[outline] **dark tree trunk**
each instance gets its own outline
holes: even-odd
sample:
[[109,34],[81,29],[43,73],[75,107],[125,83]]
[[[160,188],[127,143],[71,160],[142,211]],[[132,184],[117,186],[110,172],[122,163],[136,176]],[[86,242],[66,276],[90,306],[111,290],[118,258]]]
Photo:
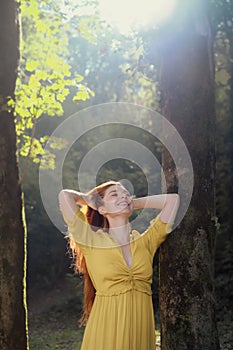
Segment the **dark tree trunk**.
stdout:
[[[232,208],[233,188],[232,184],[233,176],[233,141],[232,143],[233,137],[233,32],[232,28],[228,26],[227,18],[225,18],[226,37],[229,42],[229,53],[228,68],[228,72],[230,76],[229,81],[229,106],[228,127],[228,131],[226,134],[226,146],[227,146],[224,157],[228,157],[228,172],[225,183],[226,188],[225,192],[226,194],[226,205],[228,208]],[[224,218],[229,225],[230,230],[232,233],[233,225],[233,216],[231,215],[231,211],[230,209],[226,218]],[[232,18],[233,14],[233,10],[229,11],[229,17]]]
[[16,1],[12,0],[1,0],[0,5],[0,97],[1,102],[0,119],[0,229],[0,346],[1,350],[24,350],[28,348],[27,343],[27,324],[26,307],[25,284],[25,229],[23,223],[22,208],[22,197],[20,185],[17,183],[19,178],[16,151],[16,133],[13,113],[8,111],[6,107],[6,101],[9,96],[14,97],[14,93],[19,55],[19,36],[18,5]]
[[[213,60],[211,40],[208,23],[204,14],[200,17],[201,21],[196,23],[192,12],[192,18],[185,21],[170,36],[164,47],[163,56],[163,66],[161,82],[163,111],[164,116],[175,126],[186,144],[191,157],[194,173],[194,189],[192,199],[188,210],[183,220],[162,246],[160,254],[160,296],[161,330],[161,350],[219,350],[219,345],[215,314],[214,278],[213,267],[215,232],[215,226],[214,222],[215,210],[215,110]],[[171,192],[177,189],[177,185],[174,166],[169,154],[164,149],[163,158],[163,163],[167,184],[167,191]],[[181,194],[181,207],[185,196],[185,188]]]

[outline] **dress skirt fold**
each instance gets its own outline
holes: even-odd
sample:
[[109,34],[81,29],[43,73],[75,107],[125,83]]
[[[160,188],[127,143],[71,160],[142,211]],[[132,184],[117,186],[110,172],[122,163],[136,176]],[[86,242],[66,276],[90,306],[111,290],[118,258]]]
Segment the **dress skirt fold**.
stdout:
[[[98,350],[155,350],[155,331],[153,310],[151,296],[145,293],[135,290],[130,290],[118,295],[110,296],[96,296],[90,317],[87,323],[82,345],[81,350],[86,350],[97,349],[96,344],[98,344]],[[141,313],[137,311],[141,309]]]

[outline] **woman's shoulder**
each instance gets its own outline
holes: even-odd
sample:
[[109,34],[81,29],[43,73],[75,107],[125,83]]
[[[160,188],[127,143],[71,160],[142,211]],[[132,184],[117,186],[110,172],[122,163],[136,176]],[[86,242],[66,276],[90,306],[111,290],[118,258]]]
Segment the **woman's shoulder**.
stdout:
[[72,239],[78,244],[84,248],[85,246],[86,251],[95,248],[105,248],[112,247],[116,245],[110,237],[108,233],[101,228],[94,230],[92,226],[88,222],[87,218],[84,211],[82,209],[78,208],[73,217],[70,221],[65,220],[68,226],[68,235]]
[[168,234],[172,231],[172,224],[163,222],[158,214],[155,218],[150,221],[150,225],[149,226],[142,234],[136,233],[136,237],[140,237],[142,241],[143,242],[148,246],[153,248],[152,251],[154,252],[166,238]]
[[158,233],[165,233],[167,234],[171,232],[172,230],[172,223],[168,223],[161,220],[160,215],[159,213],[155,218],[150,221],[150,224],[148,228],[144,233],[145,234],[151,231],[154,231]]

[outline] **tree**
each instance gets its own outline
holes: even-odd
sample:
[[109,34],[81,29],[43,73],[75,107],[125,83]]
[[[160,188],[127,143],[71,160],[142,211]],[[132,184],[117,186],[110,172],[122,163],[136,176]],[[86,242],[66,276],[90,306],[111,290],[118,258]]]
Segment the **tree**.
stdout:
[[233,8],[231,3],[226,0],[214,1],[213,15],[215,34],[215,49],[216,71],[216,195],[217,199],[216,208],[218,219],[220,224],[217,237],[216,246],[215,262],[216,268],[216,295],[218,308],[217,313],[220,339],[222,334],[224,334],[223,343],[229,340],[223,325],[226,318],[232,319],[231,302],[231,297],[233,289],[233,283],[229,283],[229,281],[233,267],[232,255],[233,245],[232,229],[233,227],[233,220],[230,208],[233,194],[232,184],[233,178],[233,118],[233,37]]
[[217,153],[217,195],[218,199],[217,204],[218,215],[220,216],[221,227],[221,231],[229,234],[229,238],[231,239],[231,230],[233,226],[233,219],[229,208],[231,207],[232,195],[232,182],[233,164],[232,166],[233,145],[232,141],[233,131],[232,115],[233,111],[233,31],[232,27],[233,21],[233,11],[232,4],[224,0],[219,2],[214,2],[214,16],[215,40],[216,62],[216,101],[217,123]]
[[[215,314],[215,302],[213,277],[214,271],[213,265],[214,255],[215,231],[215,110],[214,87],[214,70],[211,33],[206,9],[201,2],[190,2],[186,5],[180,6],[177,10],[177,20],[171,34],[166,32],[166,39],[163,43],[162,51],[163,67],[161,74],[161,79],[163,114],[177,129],[184,141],[189,151],[192,161],[194,172],[194,190],[190,206],[186,215],[175,231],[161,247],[160,258],[160,301],[162,350],[174,349],[185,350],[219,350],[219,345]],[[164,150],[163,161],[168,193],[177,189],[177,181],[172,160],[168,152]],[[181,199],[185,200],[185,189],[182,190]]]
[[1,182],[0,193],[1,200],[0,209],[0,278],[1,282],[0,287],[0,312],[1,316],[0,325],[0,348],[3,350],[15,350],[16,346],[18,350],[24,350],[28,348],[27,343],[27,320],[25,286],[25,270],[26,262],[25,247],[26,235],[23,220],[23,208],[21,188],[19,184],[19,179],[18,164],[16,154],[16,133],[13,112],[8,110],[7,101],[9,97],[14,97],[15,84],[17,76],[17,71],[19,56],[19,34],[18,3],[14,0],[3,0],[0,6],[0,74],[0,98],[1,102],[0,121],[0,184]]

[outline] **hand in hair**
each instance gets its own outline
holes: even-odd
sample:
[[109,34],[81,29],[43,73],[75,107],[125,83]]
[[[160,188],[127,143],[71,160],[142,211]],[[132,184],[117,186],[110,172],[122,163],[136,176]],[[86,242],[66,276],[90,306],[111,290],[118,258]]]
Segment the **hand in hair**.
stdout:
[[94,209],[96,209],[95,205],[92,200],[91,196],[88,194],[76,191],[75,190],[65,189],[66,190],[62,190],[59,194],[59,206],[61,211],[63,215],[67,220],[71,221],[74,215],[77,210],[77,205],[81,206],[86,205]]

